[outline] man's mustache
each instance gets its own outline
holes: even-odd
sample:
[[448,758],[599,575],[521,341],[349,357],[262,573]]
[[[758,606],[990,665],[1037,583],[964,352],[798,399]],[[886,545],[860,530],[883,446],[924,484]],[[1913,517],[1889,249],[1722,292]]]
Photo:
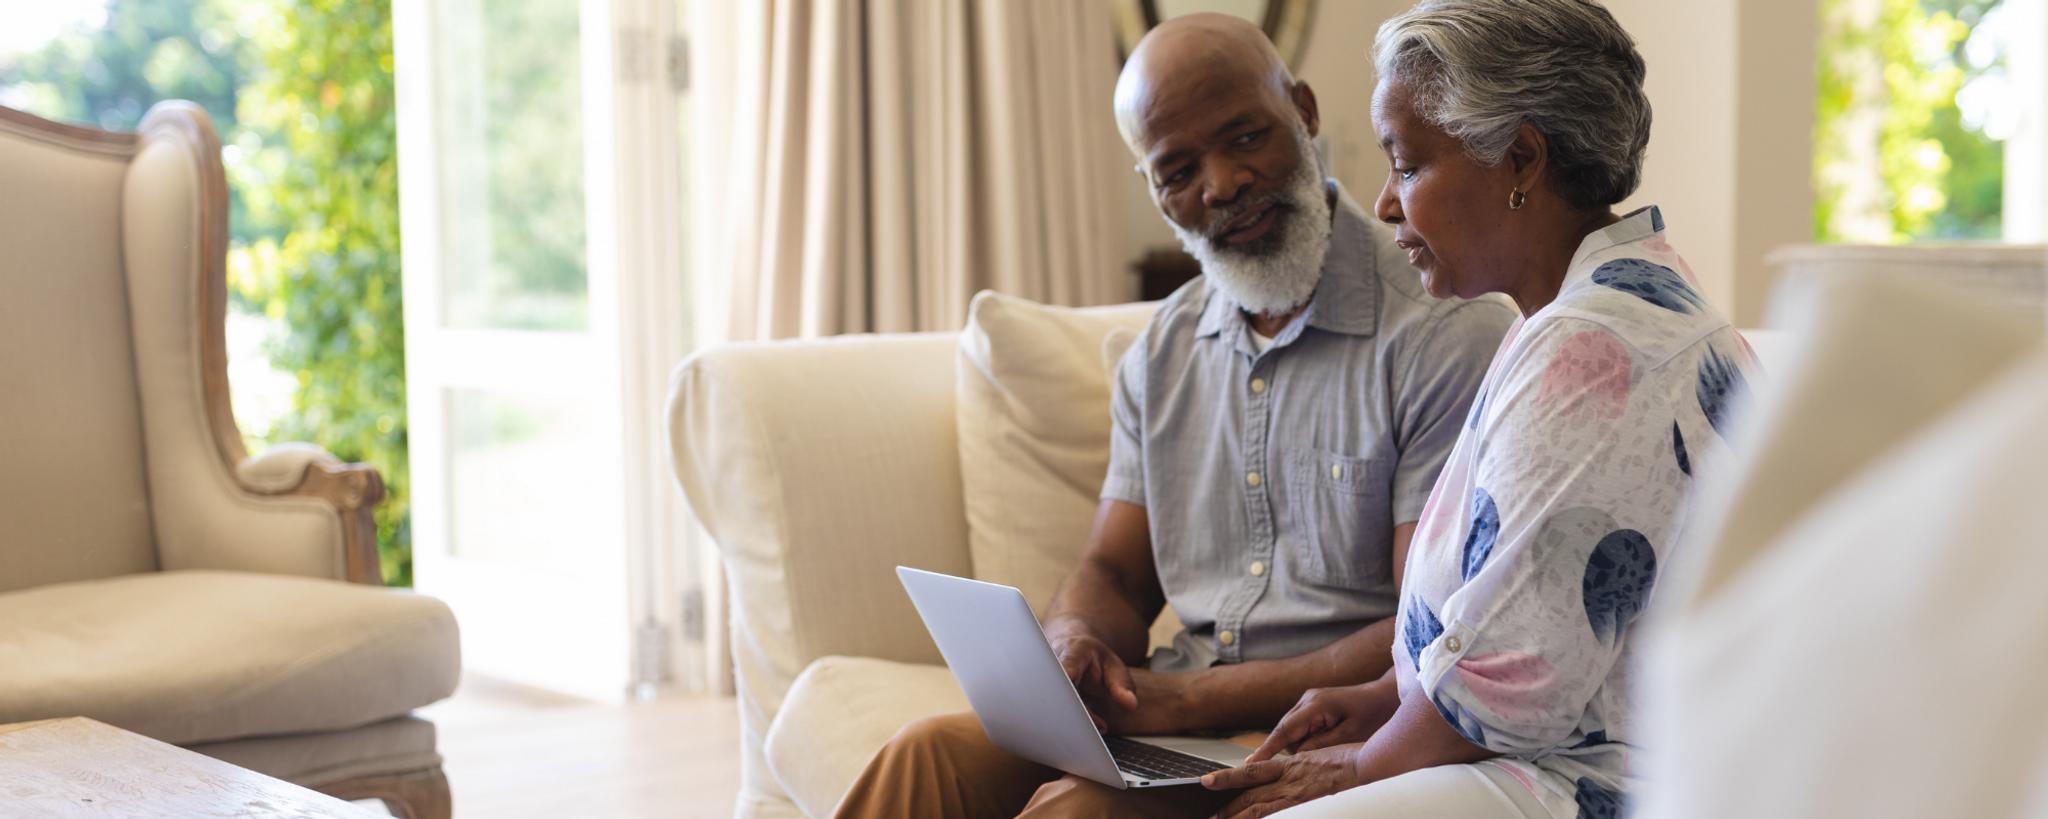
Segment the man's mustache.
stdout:
[[1244,213],[1272,204],[1276,217],[1290,216],[1300,208],[1285,190],[1275,190],[1247,200],[1230,204],[1214,212],[1208,222],[1199,231],[1199,235],[1212,246],[1221,246],[1225,226]]

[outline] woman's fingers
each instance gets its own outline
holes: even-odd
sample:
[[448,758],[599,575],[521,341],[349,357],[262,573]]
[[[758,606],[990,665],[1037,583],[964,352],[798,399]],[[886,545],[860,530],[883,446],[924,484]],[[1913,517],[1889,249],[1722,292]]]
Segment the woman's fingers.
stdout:
[[1311,691],[1282,720],[1268,736],[1264,743],[1247,758],[1246,762],[1258,762],[1267,760],[1283,750],[1299,753],[1299,745],[1306,739],[1328,730],[1336,721],[1326,708],[1320,707],[1320,703],[1311,699],[1315,692]]
[[1203,786],[1212,790],[1223,790],[1247,788],[1267,784],[1278,780],[1285,772],[1287,763],[1283,760],[1252,763],[1204,775],[1201,780]]

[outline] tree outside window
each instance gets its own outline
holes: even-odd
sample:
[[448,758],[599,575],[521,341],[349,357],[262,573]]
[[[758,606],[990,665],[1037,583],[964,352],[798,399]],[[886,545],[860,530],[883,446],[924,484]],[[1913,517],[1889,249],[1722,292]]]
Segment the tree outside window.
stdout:
[[1821,0],[1822,34],[1818,72],[1819,93],[1815,141],[1816,241],[1886,244],[1954,240],[2000,239],[2004,168],[2003,141],[2017,129],[2000,38],[2006,4],[2000,0]]

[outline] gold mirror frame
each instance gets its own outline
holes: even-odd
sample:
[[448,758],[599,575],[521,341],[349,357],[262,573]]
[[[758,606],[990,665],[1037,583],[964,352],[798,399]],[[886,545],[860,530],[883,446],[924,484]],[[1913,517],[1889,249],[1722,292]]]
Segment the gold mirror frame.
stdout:
[[[1301,58],[1305,51],[1309,23],[1313,16],[1315,0],[1267,0],[1264,17],[1261,27],[1291,71],[1299,71]],[[1146,33],[1160,21],[1155,0],[1115,0],[1117,33],[1121,57],[1127,57]]]

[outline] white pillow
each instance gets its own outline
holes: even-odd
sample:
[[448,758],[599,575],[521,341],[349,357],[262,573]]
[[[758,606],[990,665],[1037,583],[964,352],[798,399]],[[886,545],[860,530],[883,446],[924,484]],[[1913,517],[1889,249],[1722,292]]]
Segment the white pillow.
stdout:
[[2038,512],[2048,491],[2048,358],[2033,332],[1976,302],[1908,281],[1863,277],[1797,283],[1782,290],[1778,304],[1801,330],[1774,379],[1779,384],[1740,426],[1727,486],[1702,495],[1700,530],[1660,581],[1638,664],[1645,776],[1641,816],[1660,819],[2047,815],[2048,703],[2038,692],[2048,668],[2048,598],[2039,591],[2048,563]]
[[1110,371],[1103,359],[1108,335],[1120,328],[1141,328],[1157,308],[1157,302],[1090,308],[1053,307],[985,290],[973,299],[958,353],[957,420],[964,495],[974,573],[979,580],[1019,587],[1041,616],[1061,580],[1076,564],[1092,524],[1109,458]]

